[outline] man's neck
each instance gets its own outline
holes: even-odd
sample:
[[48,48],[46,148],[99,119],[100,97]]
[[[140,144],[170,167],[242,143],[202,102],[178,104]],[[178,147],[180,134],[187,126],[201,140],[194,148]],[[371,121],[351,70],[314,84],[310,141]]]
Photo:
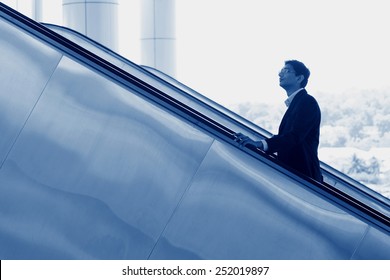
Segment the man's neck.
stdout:
[[291,88],[285,89],[288,97],[290,96],[299,90],[303,88],[299,87],[293,87]]
[[289,107],[296,95],[302,90],[304,89],[302,88],[300,88],[294,92],[291,93],[285,101],[286,106]]

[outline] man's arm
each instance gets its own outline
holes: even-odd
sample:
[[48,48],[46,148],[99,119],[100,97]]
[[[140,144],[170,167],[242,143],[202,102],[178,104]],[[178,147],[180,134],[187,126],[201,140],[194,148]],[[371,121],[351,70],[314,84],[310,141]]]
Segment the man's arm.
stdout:
[[315,100],[311,97],[300,101],[300,104],[296,107],[294,111],[289,112],[287,123],[284,127],[284,132],[280,135],[276,135],[271,138],[266,140],[268,145],[268,152],[273,153],[283,149],[289,149],[298,144],[301,144],[314,127],[319,125],[321,116],[320,110]]

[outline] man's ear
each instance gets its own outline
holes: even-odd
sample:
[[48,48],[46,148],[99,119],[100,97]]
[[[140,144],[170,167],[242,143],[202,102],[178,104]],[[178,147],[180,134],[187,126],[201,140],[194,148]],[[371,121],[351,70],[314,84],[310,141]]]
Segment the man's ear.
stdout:
[[297,75],[297,80],[299,83],[299,84],[304,80],[304,76],[303,75],[299,75],[298,77]]

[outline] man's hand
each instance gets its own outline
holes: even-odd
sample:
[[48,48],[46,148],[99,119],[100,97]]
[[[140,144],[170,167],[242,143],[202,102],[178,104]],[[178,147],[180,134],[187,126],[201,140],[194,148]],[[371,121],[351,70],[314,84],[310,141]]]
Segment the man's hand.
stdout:
[[240,143],[238,144],[244,145],[250,138],[247,136],[241,133],[236,133],[235,135],[236,139],[235,137],[235,142]]
[[243,146],[254,146],[252,147],[263,149],[263,145],[261,141],[255,141],[249,137],[241,133],[236,133],[235,136],[236,137],[235,140],[236,142]]

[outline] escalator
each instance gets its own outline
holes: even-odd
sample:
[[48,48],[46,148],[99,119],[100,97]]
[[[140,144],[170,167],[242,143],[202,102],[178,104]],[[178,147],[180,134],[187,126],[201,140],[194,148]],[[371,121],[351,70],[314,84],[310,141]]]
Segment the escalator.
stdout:
[[86,38],[37,23],[0,3],[0,43],[1,55],[0,128],[2,135],[0,142],[0,259],[390,259],[390,204],[388,200],[322,163],[326,183],[322,184],[295,173],[260,151],[239,147],[234,140],[234,132],[239,131],[258,139],[268,137],[267,132],[167,77],[129,62]]
[[[118,67],[145,81],[154,82],[159,79],[159,84],[167,83],[181,90],[171,92],[170,95],[179,94],[174,97],[178,98],[184,94],[196,99],[198,103],[202,103],[202,106],[197,107],[197,110],[207,115],[212,111],[224,116],[217,121],[222,122],[227,118],[230,124],[236,122],[243,126],[252,133],[255,138],[262,139],[272,136],[271,133],[239,116],[235,113],[218,104],[206,97],[162,72],[156,69],[146,66],[141,67],[114,52],[91,39],[75,31],[68,28],[51,24],[43,24],[47,27],[74,42],[93,53],[109,61]],[[320,162],[325,181],[329,184],[341,188],[346,191],[351,188],[372,196],[377,200],[382,200],[385,204],[389,201],[374,191],[323,162]],[[203,110],[206,106],[207,110]],[[164,90],[168,90],[166,87]],[[210,117],[215,118],[215,116]]]

